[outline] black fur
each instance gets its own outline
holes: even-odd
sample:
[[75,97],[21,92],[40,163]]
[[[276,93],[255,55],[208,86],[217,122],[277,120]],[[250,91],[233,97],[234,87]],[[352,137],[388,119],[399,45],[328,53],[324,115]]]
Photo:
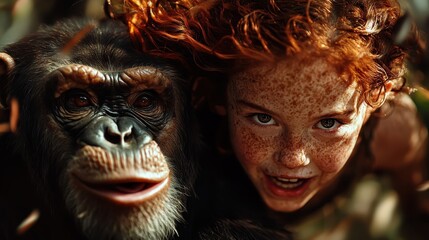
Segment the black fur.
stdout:
[[[16,179],[10,174],[1,176],[1,182],[17,182],[19,186],[23,185],[26,189],[16,189],[2,184],[2,190],[6,189],[12,192],[2,202],[1,213],[6,213],[8,225],[2,223],[0,229],[7,238],[15,238],[16,225],[32,207],[41,209],[42,214],[38,223],[24,235],[32,239],[67,239],[74,239],[90,237],[97,239],[97,233],[82,233],[78,219],[71,213],[66,203],[63,177],[67,169],[68,163],[76,153],[76,134],[69,131],[53,115],[53,92],[47,82],[51,72],[60,67],[70,64],[79,64],[89,66],[108,73],[138,66],[151,66],[159,69],[172,80],[172,91],[168,93],[174,98],[171,105],[166,107],[172,112],[169,116],[177,122],[177,127],[167,142],[159,143],[162,152],[166,152],[172,178],[170,189],[175,188],[174,206],[158,206],[164,211],[185,211],[186,199],[192,192],[192,186],[196,174],[195,165],[196,152],[198,151],[196,128],[190,105],[190,88],[187,73],[178,64],[146,55],[136,50],[128,35],[126,28],[122,23],[108,20],[99,22],[73,19],[57,23],[53,26],[45,27],[2,50],[13,58],[16,64],[12,71],[0,77],[0,103],[8,109],[10,98],[17,98],[20,108],[20,116],[17,133],[0,136],[0,153],[8,153],[0,158],[9,164],[11,168],[2,168],[6,171],[12,170],[27,177],[27,172],[17,166],[27,166],[33,184],[23,184],[20,179]],[[15,201],[21,191],[25,191],[35,201],[22,201],[22,204],[16,204],[18,209],[8,209],[4,205]],[[148,232],[145,236],[153,235],[153,239],[175,236],[174,228],[161,230],[154,234]],[[76,37],[81,30],[92,25],[97,26],[80,39]],[[105,238],[116,239],[125,239],[114,232],[105,234]],[[73,39],[81,40],[71,45],[70,50],[66,46]],[[105,218],[109,217],[109,210],[105,209]],[[109,226],[99,226],[110,231]],[[157,141],[158,135],[154,133],[154,140]],[[37,194],[33,194],[33,189],[37,189]],[[172,222],[180,222],[180,217]]]

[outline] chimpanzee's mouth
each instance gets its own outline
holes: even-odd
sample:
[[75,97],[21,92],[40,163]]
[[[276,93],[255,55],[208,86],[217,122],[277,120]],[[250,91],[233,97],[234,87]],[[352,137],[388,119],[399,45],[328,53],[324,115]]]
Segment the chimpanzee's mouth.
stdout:
[[143,179],[121,179],[123,180],[116,179],[111,181],[93,182],[88,182],[76,177],[78,184],[85,190],[100,197],[118,204],[126,205],[131,204],[139,204],[152,198],[158,195],[168,184],[169,178],[167,177],[158,181],[149,180]]
[[152,186],[156,184],[145,183],[135,182],[127,182],[125,183],[120,183],[111,185],[103,186],[99,186],[102,187],[106,187],[107,189],[108,190],[121,192],[125,194],[134,193],[142,191],[148,188],[152,185]]
[[114,192],[125,194],[130,194],[140,192],[151,187],[152,186],[157,185],[154,183],[134,182],[126,182],[122,183],[114,183],[108,184],[110,183],[92,184],[86,184],[91,188],[99,190],[99,191]]

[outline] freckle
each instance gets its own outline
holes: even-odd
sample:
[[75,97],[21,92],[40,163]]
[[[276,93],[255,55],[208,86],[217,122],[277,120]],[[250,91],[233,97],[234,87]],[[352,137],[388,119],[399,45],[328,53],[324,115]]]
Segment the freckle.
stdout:
[[326,94],[327,93],[329,93],[327,94],[332,93],[332,86],[327,85],[326,84],[324,89]]

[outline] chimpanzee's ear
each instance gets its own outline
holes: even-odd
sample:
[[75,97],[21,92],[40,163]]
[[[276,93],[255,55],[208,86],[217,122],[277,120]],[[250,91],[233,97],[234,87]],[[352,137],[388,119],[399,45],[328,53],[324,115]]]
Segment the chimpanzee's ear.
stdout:
[[[8,84],[8,73],[15,67],[15,62],[12,57],[8,54],[0,52],[0,133],[7,132],[11,130],[10,109],[7,109],[7,102],[10,97],[10,94]],[[16,108],[18,106],[14,106],[14,114],[15,116],[13,120],[13,127],[16,129],[17,120],[18,116],[18,112]]]
[[15,62],[13,58],[8,54],[3,52],[0,52],[0,107],[2,106],[6,106],[6,102],[9,97],[8,89],[7,85],[9,84],[8,81],[7,76],[10,71],[15,67]]
[[2,52],[0,52],[0,75],[1,77],[13,69],[15,65],[15,61],[14,60],[9,54]]

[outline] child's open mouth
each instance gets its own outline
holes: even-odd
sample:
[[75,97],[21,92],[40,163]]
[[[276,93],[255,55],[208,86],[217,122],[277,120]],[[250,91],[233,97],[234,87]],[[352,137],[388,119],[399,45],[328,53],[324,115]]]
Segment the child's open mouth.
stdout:
[[308,181],[308,179],[300,178],[285,178],[275,177],[271,177],[272,180],[274,184],[282,188],[287,189],[291,189],[298,188],[304,184]]
[[266,186],[269,192],[274,195],[281,198],[288,197],[288,198],[293,197],[298,197],[305,193],[311,183],[312,177],[308,178],[286,177],[282,177],[266,175]]

